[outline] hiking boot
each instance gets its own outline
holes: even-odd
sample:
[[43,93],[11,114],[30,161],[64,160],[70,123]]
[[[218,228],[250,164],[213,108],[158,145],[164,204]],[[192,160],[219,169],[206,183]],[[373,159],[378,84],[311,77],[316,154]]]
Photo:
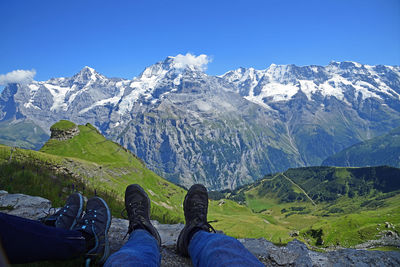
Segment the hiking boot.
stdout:
[[178,238],[177,245],[177,251],[180,255],[188,257],[188,249],[189,243],[192,237],[197,231],[202,230],[209,232],[215,232],[214,228],[207,222],[208,202],[208,196],[207,189],[203,185],[199,184],[194,184],[189,190],[185,197],[183,205],[186,224],[180,233]]
[[94,197],[88,200],[84,216],[79,220],[74,230],[81,231],[86,241],[87,252],[85,256],[86,262],[86,267],[93,263],[100,265],[104,263],[107,258],[109,254],[108,231],[110,226],[111,220],[111,215],[110,210],[105,202],[102,198],[98,197]]
[[77,222],[82,216],[83,208],[84,201],[82,195],[79,193],[75,193],[70,195],[67,200],[65,206],[58,210],[55,214],[39,219],[43,223],[49,226],[53,226],[53,227],[66,229],[70,230],[73,229]]
[[143,229],[148,231],[156,240],[160,249],[161,243],[161,239],[157,230],[150,222],[150,200],[147,194],[140,185],[133,184],[126,187],[125,198],[125,207],[128,215],[129,223],[128,234],[137,229]]

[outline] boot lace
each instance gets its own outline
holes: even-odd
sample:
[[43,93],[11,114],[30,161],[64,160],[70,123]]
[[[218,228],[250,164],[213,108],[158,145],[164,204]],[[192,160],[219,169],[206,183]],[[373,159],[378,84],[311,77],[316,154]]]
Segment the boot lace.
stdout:
[[206,204],[205,204],[200,201],[197,201],[192,204],[190,214],[193,219],[195,223],[199,225],[198,227],[209,232],[212,232],[216,233],[216,230],[212,227],[210,223],[215,222],[218,220],[209,221],[208,222],[206,218],[207,216]]
[[123,239],[125,239],[133,230],[139,226],[139,227],[144,229],[148,228],[144,225],[145,217],[145,212],[143,208],[143,204],[139,201],[135,202],[130,202],[128,205],[129,213],[125,207],[121,212],[121,216],[124,218],[129,220],[129,225],[128,230],[126,234]]

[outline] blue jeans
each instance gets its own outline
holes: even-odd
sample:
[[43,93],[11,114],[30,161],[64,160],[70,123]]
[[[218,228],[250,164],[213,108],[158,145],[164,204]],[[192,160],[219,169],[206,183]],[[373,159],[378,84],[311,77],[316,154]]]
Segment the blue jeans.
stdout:
[[10,263],[26,263],[44,260],[63,260],[75,258],[85,254],[85,241],[81,232],[63,229],[47,226],[37,221],[27,219],[3,213],[0,212],[0,242]]
[[[192,238],[189,245],[189,253],[192,260],[193,266],[227,266],[232,267],[239,266],[243,267],[250,266],[265,266],[236,239],[225,235],[210,233],[203,231],[199,231]],[[110,256],[104,266],[160,266],[161,259],[157,242],[154,237],[144,230],[135,230],[131,235],[127,243],[118,251]]]
[[132,232],[127,243],[119,250],[111,255],[108,259],[104,265],[104,267],[113,266],[135,266],[140,267],[149,266],[160,266],[161,261],[161,257],[156,239],[146,230],[139,229]]
[[240,267],[255,267],[260,266],[264,267],[264,265],[240,243],[237,239],[221,234],[210,233],[203,231],[197,231],[192,238],[189,244],[188,251],[189,249],[189,254],[192,260],[193,266],[204,267],[219,266]]

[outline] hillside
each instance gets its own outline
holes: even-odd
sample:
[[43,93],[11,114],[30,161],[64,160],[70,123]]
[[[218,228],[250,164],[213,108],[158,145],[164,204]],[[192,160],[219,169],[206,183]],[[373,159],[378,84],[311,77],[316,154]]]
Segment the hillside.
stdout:
[[[208,218],[215,228],[237,238],[258,238],[263,237],[277,244],[285,244],[296,238],[310,245],[328,246],[339,245],[345,247],[353,246],[377,238],[390,232],[397,234],[397,229],[400,225],[400,197],[398,193],[399,185],[399,169],[389,167],[357,168],[312,167],[308,168],[290,169],[286,172],[268,176],[257,182],[232,191],[210,193],[211,198]],[[162,223],[176,223],[183,222],[182,203],[186,190],[165,180],[146,168],[142,161],[133,154],[119,145],[105,138],[90,124],[78,126],[68,121],[61,121],[52,126],[52,138],[38,151],[27,150],[0,145],[0,188],[11,193],[22,193],[46,197],[59,207],[71,192],[78,190],[88,197],[96,194],[104,198],[110,206],[114,216],[121,217],[125,187],[132,183],[138,183],[144,187],[152,201],[151,217]],[[387,221],[392,228],[385,228]]]
[[354,145],[331,156],[324,160],[322,164],[324,166],[343,166],[347,167],[354,166],[370,166],[387,165],[395,167],[400,167],[400,126],[388,133]]
[[5,121],[0,121],[0,143],[10,146],[14,146],[24,148],[37,150],[47,141],[48,137],[47,133],[34,123],[28,120],[18,120],[14,121],[9,120]]
[[[146,168],[142,161],[130,152],[113,142],[106,139],[90,124],[77,126],[69,121],[62,121],[52,126],[52,132],[67,131],[71,128],[79,128],[79,134],[65,140],[55,138],[49,139],[39,152],[30,150],[18,149],[0,145],[2,177],[10,177],[10,181],[2,180],[0,186],[7,191],[30,193],[29,190],[38,190],[37,186],[41,187],[39,194],[49,198],[56,203],[60,202],[58,194],[64,195],[63,191],[69,192],[74,190],[85,191],[90,195],[95,193],[107,196],[115,200],[116,213],[120,213],[123,208],[123,198],[126,186],[133,183],[140,184],[148,193],[152,200],[152,217],[162,222],[183,222],[183,213],[181,209],[181,202],[185,194],[185,190],[165,180]],[[49,177],[54,177],[55,181],[49,181]],[[34,187],[29,189],[29,183]],[[51,193],[52,189],[58,193]],[[22,170],[21,174],[18,169]]]
[[329,246],[353,246],[391,231],[397,232],[400,225],[400,169],[384,166],[380,167],[359,168],[311,167],[291,169],[285,172],[266,176],[261,180],[233,191],[226,191],[217,198],[226,197],[246,205],[256,213],[261,214],[269,223],[284,226],[281,231],[290,231],[286,234],[302,238],[310,245]]

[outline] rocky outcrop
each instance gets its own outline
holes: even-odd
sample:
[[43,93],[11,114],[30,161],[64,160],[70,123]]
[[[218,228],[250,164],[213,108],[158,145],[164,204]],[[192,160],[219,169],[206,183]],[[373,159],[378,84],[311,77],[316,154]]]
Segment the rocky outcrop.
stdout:
[[[374,266],[400,266],[400,252],[394,252],[371,251],[356,249],[342,249],[325,253],[313,251],[307,248],[305,244],[297,240],[295,240],[282,247],[277,246],[263,238],[257,239],[249,239],[238,239],[241,243],[267,266]],[[52,206],[49,200],[39,197],[34,197],[21,194],[9,194],[5,191],[0,191],[0,208],[3,212],[31,219],[36,219],[42,216]],[[162,258],[162,266],[169,266],[178,267],[192,266],[190,259],[178,256],[175,251],[175,246],[179,233],[184,226],[181,224],[161,224],[156,221],[152,221],[159,232],[162,240],[162,246],[161,250]],[[109,233],[110,245],[111,252],[117,251],[126,241],[124,237],[128,228],[128,221],[123,219],[113,218]]]
[[51,139],[54,139],[62,141],[70,139],[79,134],[79,129],[76,125],[75,127],[66,130],[56,129],[51,129]]
[[9,194],[5,191],[0,190],[0,211],[13,215],[31,219],[37,219],[44,216],[49,210],[52,206],[50,201],[41,197],[31,196],[26,195],[22,194]]

